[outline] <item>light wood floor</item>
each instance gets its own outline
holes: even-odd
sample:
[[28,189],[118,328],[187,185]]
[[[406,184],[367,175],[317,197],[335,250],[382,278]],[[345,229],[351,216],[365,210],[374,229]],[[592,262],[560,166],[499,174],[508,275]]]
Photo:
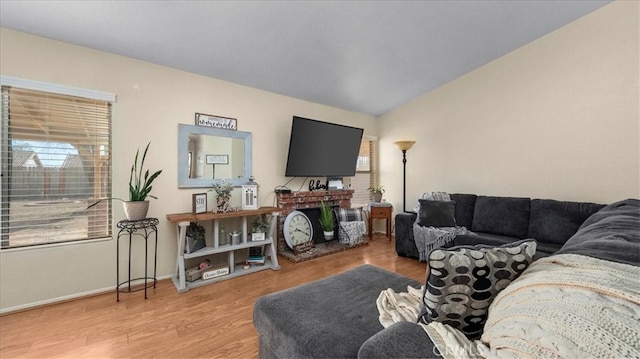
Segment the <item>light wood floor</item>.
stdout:
[[170,280],[160,281],[156,289],[150,289],[149,299],[144,300],[142,292],[121,294],[120,303],[116,302],[114,292],[6,315],[0,317],[0,358],[189,358],[256,358],[258,351],[257,334],[252,324],[253,305],[256,299],[263,295],[336,274],[366,263],[375,265],[420,281],[425,279],[426,264],[413,259],[397,257],[393,242],[382,236],[375,236],[369,245],[294,265],[280,257],[281,270],[277,271],[268,270],[194,289],[182,294],[178,293]]

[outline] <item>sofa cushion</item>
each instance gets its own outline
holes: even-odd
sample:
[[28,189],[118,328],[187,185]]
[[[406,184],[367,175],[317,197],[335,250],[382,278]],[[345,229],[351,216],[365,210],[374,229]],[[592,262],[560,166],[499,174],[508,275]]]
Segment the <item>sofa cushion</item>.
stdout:
[[371,265],[362,265],[346,272],[258,298],[254,304],[253,323],[260,337],[260,345],[269,349],[264,351],[280,358],[355,358],[362,344],[373,335],[383,329],[378,319],[376,301],[382,290],[390,288],[397,292],[407,291],[407,286],[419,287],[420,283],[411,279]]
[[474,211],[477,195],[471,194],[451,194],[450,196],[452,201],[456,202],[455,211],[455,216],[457,225],[465,227],[468,229],[472,229],[472,223],[473,219]]
[[455,215],[455,211],[456,203],[452,201],[439,201],[419,199],[420,207],[418,218],[418,225],[425,227],[452,227],[456,226]]
[[534,238],[539,241],[554,243],[562,246],[578,229],[585,220],[604,206],[599,204],[574,202],[559,201],[547,199],[533,199],[530,204],[531,209],[529,224],[528,237]]
[[413,212],[401,212],[396,214],[394,222],[395,248],[398,255],[404,257],[408,257],[419,258],[419,253],[415,243],[413,231],[413,226],[417,219],[417,213]]
[[363,344],[358,353],[358,358],[367,359],[372,359],[407,358],[440,359],[443,357],[437,354],[438,350],[422,327],[412,322],[400,321],[377,333],[370,338]]
[[483,232],[515,237],[521,239],[527,237],[530,211],[530,198],[500,197],[478,196],[475,206],[472,227],[472,232]]
[[588,218],[581,227],[565,244],[556,254],[577,254],[630,265],[640,266],[640,199],[628,199],[608,205]]
[[514,237],[487,233],[475,232],[471,234],[459,235],[454,239],[453,244],[449,247],[464,245],[472,246],[477,245],[494,246],[498,246],[511,243],[516,242],[520,239]]
[[497,247],[480,245],[476,246],[460,246],[447,249],[436,249],[429,254],[428,263],[429,272],[423,299],[423,309],[418,320],[426,324],[433,321],[441,322],[459,330],[471,339],[480,338],[490,304],[497,293],[503,289],[523,272],[532,261],[536,250],[536,242],[532,238]]
[[548,256],[554,254],[562,248],[562,246],[558,244],[548,242],[538,241],[537,242],[536,256],[533,258],[536,259]]

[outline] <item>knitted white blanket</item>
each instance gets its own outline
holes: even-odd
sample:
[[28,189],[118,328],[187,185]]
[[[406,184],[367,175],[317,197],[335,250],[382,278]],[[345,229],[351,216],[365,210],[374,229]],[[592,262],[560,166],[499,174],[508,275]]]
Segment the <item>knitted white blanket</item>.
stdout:
[[419,290],[408,285],[407,292],[397,293],[391,288],[382,291],[376,301],[379,314],[379,320],[384,329],[397,322],[404,321],[416,322],[420,313],[422,306],[422,301],[424,290],[424,285]]
[[520,277],[499,293],[491,305],[487,322],[481,340],[471,342],[454,329],[439,323],[431,323],[424,328],[445,357],[471,357],[500,358],[504,357],[565,358],[607,357],[620,358],[640,357],[640,268],[579,255],[566,254],[552,256],[535,261]]

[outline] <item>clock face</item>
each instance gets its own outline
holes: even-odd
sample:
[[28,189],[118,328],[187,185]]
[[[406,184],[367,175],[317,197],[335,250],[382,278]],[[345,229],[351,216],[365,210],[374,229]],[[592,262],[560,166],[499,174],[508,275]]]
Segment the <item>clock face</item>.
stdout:
[[292,250],[294,246],[311,241],[313,234],[313,229],[309,218],[303,213],[299,211],[292,211],[287,217],[285,221],[283,230],[286,242]]

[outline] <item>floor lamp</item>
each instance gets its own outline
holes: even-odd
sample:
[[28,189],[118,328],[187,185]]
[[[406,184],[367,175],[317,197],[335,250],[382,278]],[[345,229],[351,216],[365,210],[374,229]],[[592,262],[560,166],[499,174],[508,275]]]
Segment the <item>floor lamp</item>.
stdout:
[[406,212],[406,161],[407,163],[406,156],[406,152],[412,147],[415,142],[416,141],[398,141],[394,142],[402,152],[403,156],[403,208],[403,212]]

